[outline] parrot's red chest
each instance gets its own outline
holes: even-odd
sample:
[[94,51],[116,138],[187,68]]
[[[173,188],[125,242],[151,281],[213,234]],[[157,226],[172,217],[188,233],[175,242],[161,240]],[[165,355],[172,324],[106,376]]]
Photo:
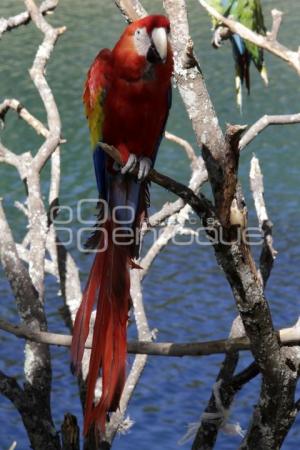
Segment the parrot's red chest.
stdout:
[[103,140],[107,143],[117,147],[126,146],[129,153],[151,157],[156,149],[156,145],[159,134],[160,135],[162,123],[167,114],[168,108],[168,87],[160,84],[154,79],[141,80],[132,82],[122,79],[115,79],[105,102],[104,115]]

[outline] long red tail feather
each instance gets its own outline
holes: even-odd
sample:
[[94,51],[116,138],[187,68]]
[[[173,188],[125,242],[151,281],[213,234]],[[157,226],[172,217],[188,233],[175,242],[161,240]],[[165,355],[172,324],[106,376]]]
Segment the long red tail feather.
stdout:
[[72,372],[78,375],[80,372],[85,343],[89,333],[89,326],[92,310],[95,302],[96,294],[100,284],[100,278],[102,271],[103,259],[97,254],[90,272],[89,278],[85,290],[84,290],[81,304],[77,312],[74,325],[71,352],[71,360]]
[[[126,373],[126,352],[127,346],[126,341],[128,313],[130,305],[130,283],[129,278],[130,252],[127,246],[113,243],[111,225],[107,222],[107,248],[102,252],[97,253],[91,270],[87,285],[83,295],[82,302],[77,314],[74,327],[72,345],[72,362],[75,369],[78,374],[83,355],[85,342],[89,332],[89,324],[93,306],[96,298],[97,302],[96,318],[94,326],[93,339],[87,383],[87,391],[84,422],[84,433],[85,435],[93,424],[103,433],[105,429],[105,422],[108,413],[117,409],[124,386]],[[102,378],[102,394],[98,404],[94,406],[94,392],[100,369]]]

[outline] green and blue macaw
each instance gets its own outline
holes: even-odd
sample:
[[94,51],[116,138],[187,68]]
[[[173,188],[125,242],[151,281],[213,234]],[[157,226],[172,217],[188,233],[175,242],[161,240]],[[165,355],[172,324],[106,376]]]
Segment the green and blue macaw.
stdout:
[[[249,94],[250,92],[250,77],[249,68],[252,60],[260,74],[265,84],[268,85],[268,79],[267,72],[264,60],[263,50],[252,43],[243,39],[237,34],[230,34],[229,38],[232,44],[236,74],[235,78],[237,103],[240,108],[242,107],[242,86],[244,81]],[[225,17],[229,17],[237,21],[258,34],[265,35],[266,31],[260,0],[208,0],[209,4]],[[224,38],[221,33],[222,24],[212,17],[214,31],[213,44],[215,48],[220,47],[221,43]]]

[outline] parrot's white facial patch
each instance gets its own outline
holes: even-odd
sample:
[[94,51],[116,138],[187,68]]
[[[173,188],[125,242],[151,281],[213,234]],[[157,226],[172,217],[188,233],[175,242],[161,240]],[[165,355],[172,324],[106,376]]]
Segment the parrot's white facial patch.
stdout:
[[134,36],[134,41],[137,52],[140,56],[144,56],[146,57],[148,51],[151,45],[151,40],[147,31],[146,27],[142,28],[140,28],[135,31]]

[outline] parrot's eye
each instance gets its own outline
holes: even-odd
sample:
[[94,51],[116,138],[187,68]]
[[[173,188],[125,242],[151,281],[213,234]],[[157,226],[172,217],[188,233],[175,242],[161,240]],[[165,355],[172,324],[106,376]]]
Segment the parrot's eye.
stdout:
[[148,33],[146,27],[142,27],[144,28],[139,28],[135,30],[133,38],[134,38],[134,41],[137,52],[139,55],[146,56],[148,50],[151,44],[151,41]]

